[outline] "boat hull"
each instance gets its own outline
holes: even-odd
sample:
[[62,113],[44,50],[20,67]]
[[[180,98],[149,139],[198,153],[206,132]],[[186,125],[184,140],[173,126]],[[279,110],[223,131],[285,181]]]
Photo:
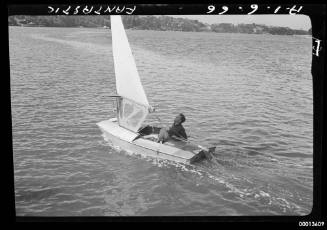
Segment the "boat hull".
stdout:
[[105,139],[111,142],[114,146],[118,146],[123,150],[144,156],[147,156],[155,158],[164,159],[176,162],[187,164],[196,162],[201,160],[205,158],[205,154],[203,150],[195,146],[191,146],[187,144],[179,142],[175,143],[169,142],[163,144],[150,140],[143,138],[135,138],[139,135],[119,126],[117,122],[113,119],[109,120],[104,121],[97,123],[97,124],[102,131],[105,136]]

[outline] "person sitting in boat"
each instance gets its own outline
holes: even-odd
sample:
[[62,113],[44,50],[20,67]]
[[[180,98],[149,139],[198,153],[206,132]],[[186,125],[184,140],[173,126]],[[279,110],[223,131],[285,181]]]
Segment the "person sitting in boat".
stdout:
[[174,120],[174,122],[172,126],[167,130],[166,128],[162,128],[159,133],[158,137],[158,141],[159,143],[163,143],[166,142],[170,138],[174,136],[178,138],[178,139],[180,138],[186,140],[187,140],[187,135],[183,126],[182,127],[182,123],[187,119],[185,117],[182,113],[178,115],[177,116]]

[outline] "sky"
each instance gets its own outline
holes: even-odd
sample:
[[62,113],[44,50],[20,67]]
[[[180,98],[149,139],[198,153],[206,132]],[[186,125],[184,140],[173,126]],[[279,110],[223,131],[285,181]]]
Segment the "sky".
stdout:
[[258,24],[263,24],[269,26],[273,26],[288,27],[292,29],[300,29],[307,30],[311,28],[311,22],[309,17],[305,15],[168,15],[176,18],[186,18],[199,21],[205,23],[211,24],[218,23],[225,23],[242,24],[240,23],[249,24],[253,23]]

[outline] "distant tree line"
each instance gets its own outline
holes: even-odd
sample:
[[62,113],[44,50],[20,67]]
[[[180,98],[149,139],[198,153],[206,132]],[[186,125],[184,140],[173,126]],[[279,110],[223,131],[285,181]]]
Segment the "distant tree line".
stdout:
[[[167,16],[147,16],[131,15],[129,16],[123,16],[122,18],[126,29],[153,30],[158,30],[165,31],[169,30],[174,31],[187,31],[202,32],[202,31],[222,33],[237,33],[260,34],[292,35],[302,35],[311,34],[311,27],[308,31],[291,29],[287,27],[278,27],[254,24],[241,24],[235,25],[230,23],[210,24],[200,22],[197,20],[193,20],[181,18],[175,18]],[[9,26],[34,26],[57,27],[105,27],[110,28],[110,16],[107,15],[103,16],[67,16],[63,15],[57,16],[21,16],[10,16],[8,19]]]

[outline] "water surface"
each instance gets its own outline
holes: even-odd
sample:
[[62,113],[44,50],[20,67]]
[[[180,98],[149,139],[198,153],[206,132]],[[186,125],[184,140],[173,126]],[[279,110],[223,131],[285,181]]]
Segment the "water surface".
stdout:
[[190,166],[132,155],[109,145],[104,139],[95,123],[115,116],[112,101],[108,96],[115,92],[110,30],[79,28],[43,28],[9,27],[13,148],[14,162],[16,214],[20,216],[95,216],[200,215],[226,216],[237,215],[305,215],[311,213],[313,177],[313,144],[312,140],[313,122],[311,60],[311,39],[299,36],[260,35],[159,31],[126,31],[150,105],[158,105],[157,112],[161,122],[154,116],[149,116],[149,121],[163,126],[169,125],[177,113],[182,112],[186,115],[185,129],[196,143],[206,146],[218,146],[212,162],[206,161]]

